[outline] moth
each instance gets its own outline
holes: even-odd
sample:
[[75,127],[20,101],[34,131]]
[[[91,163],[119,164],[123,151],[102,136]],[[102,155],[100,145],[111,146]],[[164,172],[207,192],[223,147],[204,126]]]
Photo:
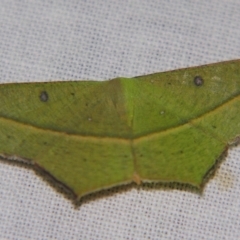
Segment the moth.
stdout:
[[172,182],[185,183],[200,188],[205,178],[221,155],[235,142],[240,133],[240,60],[223,62],[130,78],[121,77],[106,81],[76,81],[33,83],[13,83],[0,85],[0,154],[3,159],[15,159],[33,164],[43,169],[59,182],[68,187],[79,198],[93,192],[124,184],[148,182]]

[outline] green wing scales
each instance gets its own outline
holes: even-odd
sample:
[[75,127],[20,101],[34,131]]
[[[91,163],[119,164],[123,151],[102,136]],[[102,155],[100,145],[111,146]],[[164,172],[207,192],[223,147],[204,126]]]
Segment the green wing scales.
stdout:
[[39,166],[44,169],[57,180],[67,186],[79,197],[95,191],[133,182],[178,182],[200,187],[206,175],[221,155],[240,133],[240,61],[234,61],[224,62],[131,78],[118,78],[107,81],[79,81],[57,82],[0,84],[0,153],[2,157],[7,158],[19,157]]

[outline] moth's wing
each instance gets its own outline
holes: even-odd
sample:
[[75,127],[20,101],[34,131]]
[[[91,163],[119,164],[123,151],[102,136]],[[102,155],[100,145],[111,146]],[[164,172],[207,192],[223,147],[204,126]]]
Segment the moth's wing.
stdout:
[[71,189],[79,197],[88,193],[124,183],[131,182],[134,172],[132,154],[129,143],[124,137],[128,137],[130,133],[127,118],[122,92],[118,79],[112,81],[100,82],[87,81],[69,82],[32,83],[20,84],[6,84],[0,85],[0,155],[10,158],[16,157],[30,161],[44,169],[55,178]]
[[[240,134],[240,99],[239,95],[240,91],[240,61],[233,61],[214,64],[149,75],[136,78],[136,86],[134,116],[134,133],[136,137],[134,144],[134,149],[137,162],[137,171],[140,177],[145,181],[160,181],[188,183],[199,187],[208,171],[214,165],[216,161],[227,148],[228,144]],[[196,76],[203,80],[202,85],[195,85]]]

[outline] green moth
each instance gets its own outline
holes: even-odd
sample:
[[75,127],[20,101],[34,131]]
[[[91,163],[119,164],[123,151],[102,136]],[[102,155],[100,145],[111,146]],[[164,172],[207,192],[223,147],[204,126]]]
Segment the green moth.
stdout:
[[36,165],[48,172],[52,177],[73,191],[78,198],[95,191],[133,182],[173,182],[186,183],[200,188],[206,176],[217,160],[235,140],[240,133],[240,60],[230,61],[131,78],[118,78],[102,82],[96,81],[78,81],[56,82],[0,84],[0,153],[2,158],[23,160]]

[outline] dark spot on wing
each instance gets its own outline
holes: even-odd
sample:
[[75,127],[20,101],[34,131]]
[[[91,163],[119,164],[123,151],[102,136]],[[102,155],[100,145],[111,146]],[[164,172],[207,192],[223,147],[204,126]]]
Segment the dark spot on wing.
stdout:
[[199,86],[203,85],[204,82],[201,76],[196,76],[194,79],[194,84],[197,86]]
[[39,97],[42,102],[47,102],[48,100],[48,95],[46,91],[42,91]]

